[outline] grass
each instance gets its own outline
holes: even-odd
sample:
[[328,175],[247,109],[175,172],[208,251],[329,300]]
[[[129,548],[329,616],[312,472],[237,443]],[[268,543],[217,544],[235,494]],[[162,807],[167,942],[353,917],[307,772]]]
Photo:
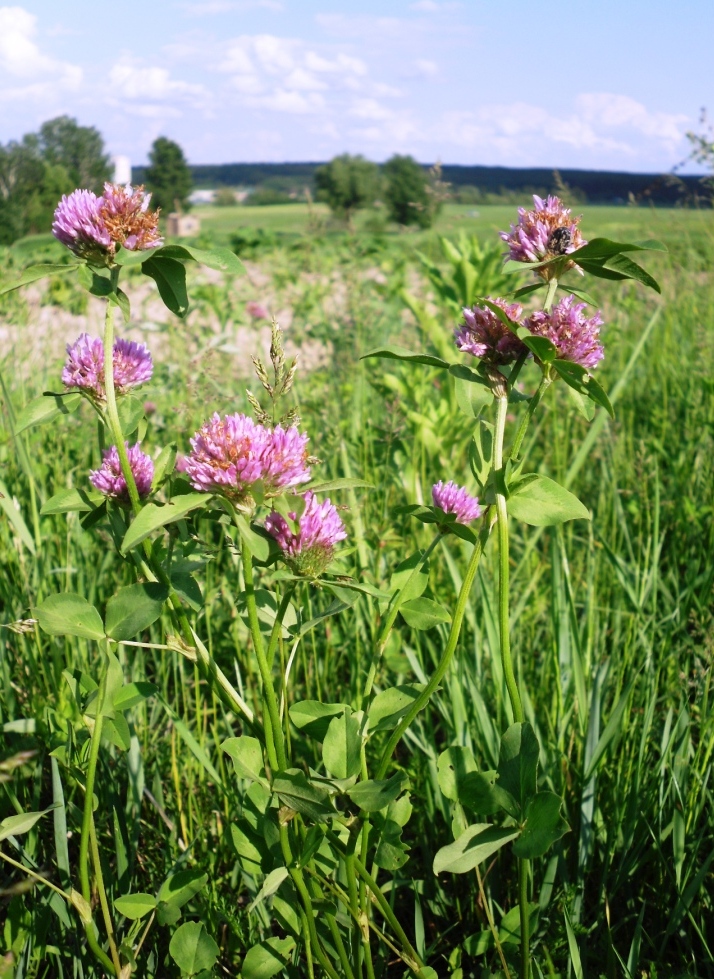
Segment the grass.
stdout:
[[[527,447],[528,465],[569,484],[593,512],[593,523],[573,522],[555,529],[516,528],[512,548],[513,646],[528,696],[527,713],[540,734],[545,785],[562,796],[571,832],[534,869],[534,896],[540,907],[534,954],[544,975],[565,976],[574,962],[564,918],[567,910],[584,976],[714,977],[714,878],[712,662],[714,647],[714,506],[714,240],[713,212],[583,207],[585,234],[663,239],[671,251],[651,264],[663,283],[663,301],[637,286],[586,282],[607,310],[602,385],[618,394],[614,423],[599,415],[589,424],[573,413],[561,387],[549,391],[540,423]],[[289,235],[252,258],[250,277],[226,284],[192,272],[195,306],[185,323],[170,319],[146,336],[157,351],[157,371],[144,396],[155,404],[145,440],[152,451],[174,438],[186,450],[188,437],[210,411],[245,410],[247,299],[259,298],[292,313],[288,339],[312,352],[311,369],[298,373],[297,398],[325,477],[357,475],[375,484],[375,491],[348,493],[350,542],[343,566],[366,582],[384,588],[396,564],[430,540],[430,529],[391,514],[395,505],[423,499],[436,478],[466,478],[473,421],[459,411],[452,389],[431,369],[358,358],[387,339],[424,350],[435,343],[405,310],[402,289],[427,294],[411,248],[439,256],[434,234],[308,234],[304,205],[198,209],[206,234],[220,242],[244,224]],[[6,350],[0,457],[4,514],[0,516],[0,721],[4,726],[0,816],[62,802],[70,838],[54,813],[2,850],[63,884],[76,859],[87,735],[63,672],[96,670],[96,652],[87,641],[56,639],[18,623],[51,591],[74,590],[100,607],[132,575],[115,554],[105,527],[85,532],[75,515],[38,516],[40,503],[66,485],[82,485],[97,459],[90,416],[83,412],[13,438],[14,418],[27,400],[56,383],[60,362],[48,364],[45,375],[21,379],[23,349]],[[169,871],[185,867],[206,871],[209,882],[184,910],[203,922],[222,950],[217,975],[236,975],[246,949],[266,931],[267,914],[246,912],[257,883],[239,868],[233,829],[242,811],[236,779],[218,745],[240,726],[206,690],[192,664],[176,652],[124,646],[119,648],[126,677],[156,683],[158,695],[129,711],[131,747],[103,749],[98,780],[98,830],[113,898],[134,891],[155,893]],[[389,893],[407,931],[439,976],[479,977],[497,968],[477,883],[472,875],[433,877],[432,855],[451,838],[452,805],[439,792],[435,760],[450,744],[471,746],[480,768],[491,769],[509,714],[496,636],[496,557],[490,544],[471,600],[456,660],[430,710],[421,715],[397,754],[411,778],[414,813],[404,832],[411,854]],[[4,943],[17,978],[101,975],[83,950],[77,928],[46,888],[26,889],[23,876],[3,867]],[[209,543],[192,551],[204,597],[193,617],[203,641],[231,679],[239,670],[245,696],[256,710],[256,666],[237,593],[234,555],[219,525],[202,522],[201,537]],[[363,595],[352,608],[306,635],[298,648],[292,676],[294,699],[354,700],[369,659],[376,607]],[[445,638],[441,628],[415,633],[402,622],[388,646],[380,686],[423,680],[432,672]],[[488,235],[513,220],[513,208],[446,207],[435,232]],[[466,565],[461,544],[448,542],[431,560],[429,593],[451,609]],[[486,893],[497,922],[513,907],[515,866],[504,856],[484,868]],[[170,926],[150,931],[139,976],[179,976],[168,950]],[[330,596],[306,587],[298,599],[308,617],[328,605]],[[320,763],[311,743],[296,743],[304,763]],[[447,342],[451,315],[433,305]],[[151,626],[150,639],[161,645],[166,624]],[[6,518],[16,498],[23,522]],[[11,316],[35,315],[18,301]]]

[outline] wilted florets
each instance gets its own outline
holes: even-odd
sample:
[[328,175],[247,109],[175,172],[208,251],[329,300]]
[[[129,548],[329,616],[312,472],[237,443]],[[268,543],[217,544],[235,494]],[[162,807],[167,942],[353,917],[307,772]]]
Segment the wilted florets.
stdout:
[[[90,481],[94,487],[109,498],[116,499],[121,502],[129,502],[129,495],[126,482],[122,471],[117,447],[113,446],[104,452],[101,468],[90,472]],[[131,447],[126,443],[130,466],[139,496],[144,497],[150,493],[154,474],[154,466],[150,457],[142,452],[139,443]]]
[[148,208],[151,195],[144,192],[141,186],[135,190],[129,185],[123,186],[106,183],[103,195],[99,197],[89,190],[77,190],[68,196],[63,196],[55,212],[52,230],[57,239],[79,257],[98,265],[106,265],[113,262],[117,246],[122,246],[129,250],[143,250],[158,247],[163,243],[158,230],[158,212],[150,212]]
[[[66,387],[75,387],[84,389],[97,401],[103,401],[105,397],[104,356],[103,340],[84,333],[72,344],[66,346],[68,357],[61,376],[62,382]],[[153,364],[150,352],[145,345],[119,338],[115,342],[113,348],[113,365],[115,390],[119,395],[149,380],[153,372]]]
[[288,564],[298,573],[314,576],[321,574],[332,560],[335,544],[347,537],[344,526],[335,507],[327,497],[321,504],[311,491],[307,491],[304,496],[305,504],[303,512],[298,520],[296,513],[289,513],[290,519],[298,525],[294,531],[286,519],[274,510],[266,519],[266,528],[278,543]]
[[589,369],[595,368],[604,356],[604,349],[599,339],[600,327],[604,323],[599,311],[589,318],[584,315],[586,303],[577,303],[575,295],[566,296],[548,312],[540,311],[534,313],[523,323],[532,333],[545,337],[556,346],[558,358],[578,364]]
[[[470,309],[463,308],[464,322],[453,332],[458,349],[496,365],[503,365],[514,361],[528,349],[509,327],[488,307],[475,306]],[[504,299],[488,299],[499,306],[514,326],[514,331],[519,325],[523,310],[519,303],[508,304]]]
[[432,496],[434,505],[446,513],[454,514],[458,523],[467,524],[479,518],[483,514],[477,498],[469,494],[465,488],[459,486],[452,481],[445,483],[440,481],[432,487]]
[[207,492],[220,492],[237,502],[241,502],[249,495],[252,484],[262,481],[264,495],[274,495],[284,489],[309,481],[310,471],[306,446],[309,439],[295,428],[283,429],[280,425],[271,430],[242,414],[229,415],[222,418],[216,413],[211,420],[205,423],[191,440],[192,451],[185,460],[184,469],[196,490]]
[[[539,262],[569,254],[587,243],[582,237],[578,225],[581,217],[572,218],[570,209],[565,207],[557,196],[549,196],[544,200],[534,194],[534,210],[518,209],[518,224],[512,224],[509,232],[501,232],[500,236],[509,246],[508,256],[511,260],[526,262]],[[567,267],[574,267],[575,263],[570,262]]]
[[158,230],[158,211],[148,211],[151,195],[146,193],[141,185],[135,189],[130,185],[123,186],[105,183],[101,212],[105,225],[113,242],[129,250],[144,250],[159,247],[163,243]]
[[112,241],[102,216],[102,198],[98,198],[93,192],[86,190],[76,190],[69,195],[64,195],[55,211],[52,232],[57,239],[79,257],[97,264],[105,264],[107,257],[113,254]]

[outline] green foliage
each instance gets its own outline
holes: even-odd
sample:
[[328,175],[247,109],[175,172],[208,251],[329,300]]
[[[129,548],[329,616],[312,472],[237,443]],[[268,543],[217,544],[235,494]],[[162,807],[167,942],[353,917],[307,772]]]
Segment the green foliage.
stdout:
[[358,209],[367,207],[374,203],[379,193],[379,172],[377,166],[361,156],[352,156],[345,154],[336,157],[327,164],[318,168],[315,172],[315,182],[318,193],[318,199],[326,202],[335,214],[344,218],[351,224],[354,212]]
[[[237,709],[211,694],[194,645],[180,640],[170,608],[135,635],[140,645],[115,645],[94,796],[94,817],[111,912],[128,957],[156,912],[139,955],[137,973],[179,979],[213,956],[215,973],[291,976],[306,971],[293,871],[299,867],[315,897],[317,932],[342,976],[331,919],[350,956],[354,934],[347,904],[322,885],[345,889],[345,853],[369,818],[368,863],[405,931],[437,975],[502,970],[473,872],[457,872],[503,839],[519,833],[477,864],[509,969],[517,975],[521,921],[514,903],[517,855],[532,858],[534,959],[544,975],[616,973],[674,975],[711,969],[711,744],[710,675],[711,617],[712,344],[703,326],[714,314],[711,284],[703,273],[714,257],[698,214],[590,215],[610,241],[660,234],[666,216],[670,253],[638,253],[674,302],[653,321],[641,282],[590,280],[586,288],[612,299],[606,360],[596,374],[618,414],[615,425],[601,404],[590,423],[572,411],[563,374],[551,384],[522,452],[523,468],[568,490],[593,517],[539,527],[511,519],[512,639],[530,696],[525,712],[540,752],[524,727],[499,751],[510,710],[499,667],[497,617],[498,549],[489,541],[470,594],[455,659],[431,701],[414,720],[385,778],[352,782],[361,688],[395,591],[403,587],[437,529],[395,508],[429,498],[430,483],[469,472],[484,486],[492,458],[490,403],[463,412],[464,391],[483,384],[446,369],[458,356],[450,345],[448,298],[433,291],[432,315],[445,338],[443,352],[401,296],[407,270],[418,296],[435,284],[397,235],[376,253],[364,237],[308,239],[295,249],[283,238],[261,262],[277,309],[291,304],[295,344],[323,337],[330,354],[297,378],[297,396],[326,493],[350,507],[341,513],[351,534],[332,576],[299,588],[291,600],[295,624],[282,632],[273,656],[294,769],[277,773]],[[81,522],[97,505],[85,475],[98,464],[94,413],[84,399],[43,398],[42,390],[57,391],[62,342],[43,376],[23,369],[37,327],[26,309],[21,349],[4,375],[0,548],[2,765],[5,819],[56,807],[1,851],[63,886],[74,885],[89,742],[105,645],[100,613],[140,581],[146,546],[171,574],[191,574],[200,584],[205,603],[188,617],[218,667],[261,718],[264,711],[255,651],[241,605],[235,527],[214,503],[175,513],[167,499],[189,495],[188,483],[170,470],[147,527],[121,559],[117,546],[138,522],[117,507],[115,526],[104,511],[90,531]],[[209,345],[218,335],[204,308],[193,308],[186,326],[171,318],[159,326],[155,378],[146,394],[156,406],[141,422],[147,452],[168,459],[212,410],[248,410],[236,390],[242,355]],[[77,908],[50,891],[7,863],[4,953],[38,974],[108,974],[88,949]],[[418,630],[399,613],[381,652],[368,725],[359,725],[369,772],[438,662],[450,624]],[[413,580],[404,602],[423,598],[453,612],[472,544],[450,533]],[[51,631],[78,624],[66,608],[46,632],[38,613],[50,595],[80,594],[94,611],[92,638]],[[294,582],[279,565],[256,565],[257,590],[281,596]],[[423,236],[418,247],[452,285],[452,265],[438,239]],[[380,943],[372,933],[376,975],[407,970]],[[233,309],[255,297],[249,282],[235,278],[223,291]],[[356,360],[377,346],[412,350],[427,363],[397,358]],[[518,382],[525,399],[536,389],[540,368],[528,361]],[[436,854],[460,842],[439,877],[430,872]],[[351,605],[336,598],[328,586],[359,585]],[[375,906],[374,923],[397,944],[394,931]],[[289,865],[280,847],[286,826],[295,852]],[[54,415],[45,425],[39,407],[20,415],[34,397]],[[517,424],[528,404],[514,397],[508,409]],[[276,606],[261,605],[267,642]],[[193,261],[186,266],[190,294],[201,273]],[[94,926],[106,942],[101,909],[93,902]],[[505,472],[511,504],[520,473]],[[10,255],[3,273],[16,278],[20,269]],[[220,345],[237,343],[228,325]]]
[[385,182],[384,196],[391,220],[401,225],[416,225],[421,228],[429,228],[433,222],[434,214],[429,189],[428,177],[422,166],[410,156],[393,155],[381,168]]
[[177,143],[161,135],[153,142],[149,155],[149,165],[146,170],[145,179],[147,188],[152,194],[152,205],[167,213],[176,209],[186,209],[193,182],[191,174],[182,149]]
[[54,211],[62,195],[79,188],[101,192],[104,182],[111,177],[110,159],[105,152],[103,138],[96,128],[77,125],[77,121],[67,116],[61,116],[41,124],[39,133],[26,135],[20,142],[11,142],[4,146],[0,145],[0,244],[9,244],[27,234],[49,231]]

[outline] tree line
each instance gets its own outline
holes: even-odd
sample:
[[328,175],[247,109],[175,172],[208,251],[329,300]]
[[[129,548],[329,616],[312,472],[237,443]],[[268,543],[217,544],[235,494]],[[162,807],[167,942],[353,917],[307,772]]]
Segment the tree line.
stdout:
[[[9,244],[29,234],[49,232],[54,211],[60,198],[78,188],[101,193],[104,182],[112,179],[113,168],[101,134],[95,127],[79,125],[76,119],[64,115],[43,123],[38,132],[27,134],[20,139],[0,146],[0,244]],[[149,155],[150,165],[145,171],[146,187],[152,192],[154,204],[165,211],[185,206],[193,184],[192,177],[181,147],[165,137],[159,137],[153,144]]]

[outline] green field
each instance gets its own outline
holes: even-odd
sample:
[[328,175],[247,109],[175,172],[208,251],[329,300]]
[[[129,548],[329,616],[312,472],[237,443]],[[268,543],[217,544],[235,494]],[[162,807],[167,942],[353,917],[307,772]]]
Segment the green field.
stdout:
[[[663,240],[669,250],[642,260],[663,285],[661,296],[637,283],[590,278],[579,282],[603,307],[605,358],[596,375],[614,402],[614,421],[600,408],[590,422],[576,413],[563,383],[552,385],[523,448],[529,469],[569,485],[593,516],[546,529],[513,523],[510,562],[512,643],[529,719],[541,738],[541,785],[561,798],[570,831],[532,866],[534,976],[591,978],[714,979],[714,721],[711,686],[714,633],[714,212],[582,206],[584,237]],[[190,311],[184,319],[152,310],[136,270],[126,280],[133,313],[129,336],[151,347],[156,372],[140,394],[147,407],[145,450],[153,455],[171,441],[187,453],[190,436],[212,412],[250,411],[244,388],[261,393],[248,356],[256,348],[267,358],[268,326],[250,319],[245,303],[257,300],[284,319],[289,353],[300,355],[294,395],[321,481],[354,476],[371,485],[339,493],[349,537],[340,550],[339,571],[367,587],[350,605],[280,646],[281,672],[292,654],[288,702],[358,703],[393,573],[401,561],[430,544],[435,531],[394,508],[428,501],[432,482],[451,479],[473,485],[468,453],[477,421],[459,406],[452,376],[432,367],[359,357],[386,342],[457,360],[450,335],[457,318],[429,283],[416,251],[423,251],[449,276],[437,236],[476,235],[486,245],[516,217],[512,206],[446,206],[434,230],[417,233],[362,228],[352,237],[323,210],[296,206],[196,208],[203,225],[198,245],[224,244],[243,228],[261,228],[277,237],[246,252],[247,274],[231,278],[189,266]],[[32,622],[34,608],[54,592],[74,591],[99,608],[142,573],[116,552],[117,529],[105,518],[85,530],[80,512],[40,514],[42,504],[63,489],[88,487],[88,471],[98,466],[97,422],[88,406],[15,434],[23,406],[46,390],[59,391],[64,342],[96,324],[77,284],[67,277],[0,298],[2,405],[0,416],[0,699],[0,819],[57,805],[24,835],[0,834],[0,854],[66,890],[80,887],[76,872],[91,718],[79,708],[78,675],[97,676],[101,648],[91,640],[48,635]],[[292,925],[268,912],[273,895],[250,909],[271,866],[260,855],[271,839],[253,841],[259,856],[246,863],[233,827],[249,816],[246,788],[220,744],[246,730],[176,643],[173,618],[165,611],[136,644],[115,646],[125,680],[153,683],[152,694],[126,710],[128,743],[121,731],[100,750],[94,821],[109,902],[129,893],[155,895],[169,874],[187,870],[208,876],[186,899],[180,920],[201,922],[220,950],[213,970],[180,969],[169,949],[179,919],[113,917],[121,939],[134,949],[149,922],[135,976],[237,976],[254,943],[292,934]],[[496,920],[509,968],[517,974],[516,865],[507,848],[481,863],[481,874],[432,873],[434,853],[452,842],[461,811],[441,791],[436,760],[448,746],[470,747],[480,772],[494,769],[511,710],[498,655],[497,602],[498,552],[490,540],[470,595],[455,657],[437,692],[401,742],[390,771],[408,775],[413,812],[402,833],[409,860],[377,878],[411,942],[439,979],[504,976],[487,921]],[[198,583],[184,607],[200,640],[258,717],[263,713],[259,670],[238,568],[237,536],[217,511],[201,511],[170,536]],[[0,877],[4,922],[0,977],[100,977],[108,973],[89,952],[79,917],[52,891],[5,860]],[[427,682],[446,642],[448,623],[417,630],[399,617],[378,670],[377,689]],[[466,542],[449,536],[430,559],[427,595],[453,613],[470,554]],[[57,261],[59,246],[28,240],[0,254],[0,283],[34,260]],[[316,618],[336,600],[328,589],[302,584],[292,600],[302,622]],[[296,767],[323,771],[319,742],[288,724]],[[401,979],[408,967],[373,936],[377,976]],[[309,975],[293,944],[274,974],[294,979]],[[482,266],[479,290],[496,295],[504,282],[497,268]],[[286,588],[272,569],[259,566],[257,588]],[[90,897],[101,944],[106,937],[97,890]],[[523,389],[530,396],[538,383],[535,364],[523,368]],[[372,767],[387,737],[379,732],[366,745]],[[353,924],[340,907],[335,919],[347,935]],[[330,921],[335,893],[318,905]],[[335,872],[336,893],[349,883]]]
[[[588,233],[615,237],[619,234],[663,236],[702,232],[710,234],[712,229],[712,211],[640,207],[594,206],[574,206],[575,213],[583,213],[583,226],[592,230]],[[201,219],[203,229],[218,237],[227,237],[242,227],[261,228],[282,234],[303,234],[309,231],[310,215],[308,207],[305,203],[260,207],[243,206],[229,207],[202,206],[194,208],[192,212]],[[485,205],[479,206],[446,204],[431,231],[443,235],[474,234],[484,238],[507,228],[515,218],[512,205]],[[315,204],[312,212],[327,230],[337,235],[344,231],[344,224],[330,217],[330,213],[325,204]],[[421,232],[401,232],[392,225],[389,231],[390,237],[420,237]],[[357,218],[357,228],[363,228],[369,216],[363,211]]]

